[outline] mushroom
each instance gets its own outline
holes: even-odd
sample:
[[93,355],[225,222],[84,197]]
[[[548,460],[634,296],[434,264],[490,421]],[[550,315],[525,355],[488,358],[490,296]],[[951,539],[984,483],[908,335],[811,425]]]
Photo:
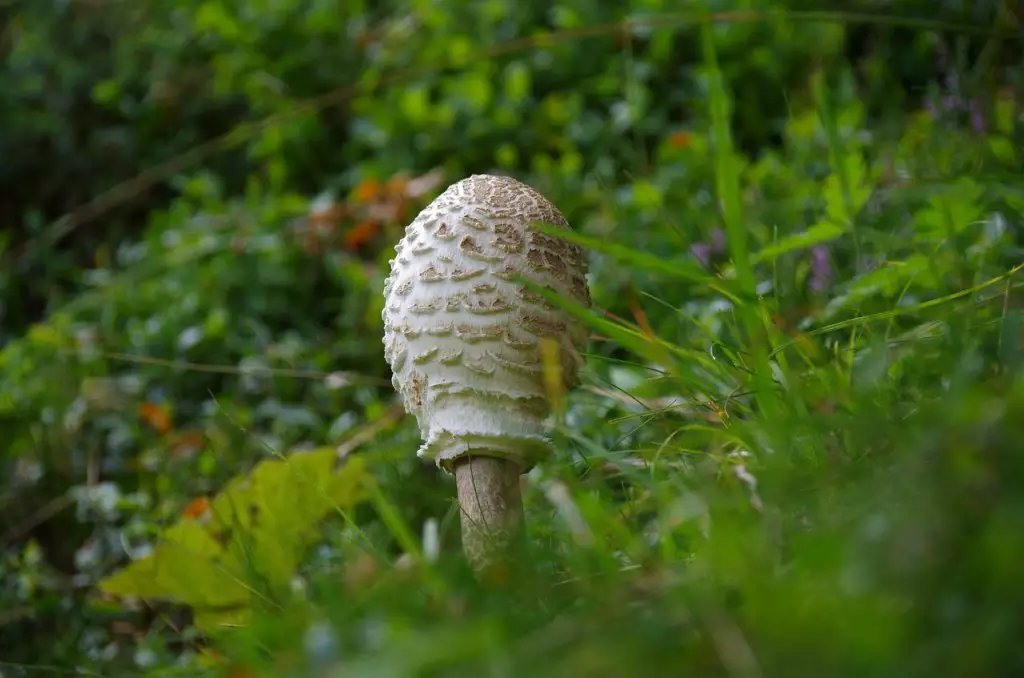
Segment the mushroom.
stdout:
[[[408,225],[396,251],[384,289],[385,356],[393,372],[392,383],[401,396],[406,411],[415,416],[424,442],[417,454],[455,477],[462,516],[462,544],[469,562],[480,571],[508,548],[521,530],[522,510],[519,477],[552,451],[545,434],[553,385],[567,390],[577,383],[577,368],[588,331],[576,318],[552,305],[517,279],[527,279],[583,306],[591,305],[583,253],[577,245],[536,231],[531,225],[540,222],[570,229],[559,210],[534,189],[514,179],[495,175],[473,175],[448,187]],[[545,374],[543,355],[546,350],[562,375]]]

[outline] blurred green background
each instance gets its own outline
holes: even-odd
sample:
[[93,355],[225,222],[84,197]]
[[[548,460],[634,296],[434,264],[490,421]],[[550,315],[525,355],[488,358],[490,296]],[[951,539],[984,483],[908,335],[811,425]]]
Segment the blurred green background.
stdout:
[[[0,476],[0,675],[625,676],[629,675],[818,676],[1023,676],[1024,396],[1020,278],[1024,193],[1024,10],[1018,0],[803,0],[720,2],[238,0],[0,0]],[[558,454],[529,476],[525,492],[532,566],[500,583],[475,581],[461,560],[452,480],[414,457],[420,435],[397,403],[380,341],[383,277],[404,226],[450,182],[478,172],[516,175],[557,203],[589,251],[593,332],[583,381],[553,431]],[[244,526],[249,550],[227,577],[250,593],[223,596],[214,544],[196,558],[158,546],[202,525],[215,495],[250,475],[277,527]],[[281,457],[306,450],[310,464],[345,458],[326,505],[298,502],[314,480]],[[115,596],[97,585],[133,560],[158,564]],[[242,607],[237,626],[219,623]]]

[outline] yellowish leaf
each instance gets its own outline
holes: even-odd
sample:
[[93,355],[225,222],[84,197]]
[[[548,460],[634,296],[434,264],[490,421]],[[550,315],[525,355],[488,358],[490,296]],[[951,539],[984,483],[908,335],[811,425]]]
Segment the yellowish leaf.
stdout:
[[110,595],[175,601],[194,607],[196,627],[203,631],[244,624],[253,603],[266,602],[289,591],[291,579],[306,549],[316,540],[320,521],[332,511],[349,508],[365,500],[369,475],[364,458],[353,457],[337,470],[337,452],[331,447],[293,453],[286,458],[262,461],[248,475],[235,478],[211,501],[197,499],[183,511],[183,517],[165,531],[152,554],[133,563],[101,582],[100,589]]
[[556,340],[549,338],[545,338],[540,345],[542,360],[544,384],[553,413],[559,414],[564,410],[565,398],[565,392],[560,355],[560,346]]

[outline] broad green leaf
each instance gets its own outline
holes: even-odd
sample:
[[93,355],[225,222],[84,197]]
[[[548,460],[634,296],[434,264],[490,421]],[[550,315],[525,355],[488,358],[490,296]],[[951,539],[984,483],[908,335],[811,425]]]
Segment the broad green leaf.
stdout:
[[330,511],[350,507],[366,499],[366,461],[360,457],[351,458],[340,470],[334,471],[338,453],[331,447],[312,451],[294,453],[283,459],[261,461],[249,475],[234,479],[211,503],[208,513],[198,517],[184,517],[166,530],[152,555],[133,563],[100,583],[100,590],[112,595],[171,600],[196,608],[198,626],[201,616],[209,623],[208,631],[223,623],[240,623],[256,599],[286,590],[304,552],[316,538],[318,524]]
[[248,477],[236,478],[211,504],[212,523],[222,530],[237,530],[230,546],[241,550],[240,557],[248,555],[259,574],[275,587],[287,586],[305,547],[316,538],[318,521],[333,508],[352,505],[362,499],[362,483],[365,471],[363,458],[355,457],[338,473],[331,472],[336,460],[336,451],[331,447],[315,451],[292,454],[285,461],[261,463]]
[[216,533],[196,519],[182,519],[164,532],[160,543],[149,556],[137,561],[101,582],[100,587],[103,592],[113,595],[146,598],[164,598],[194,606],[219,606],[245,604],[249,601],[251,592],[240,577],[242,566],[234,554],[225,551]]
[[984,212],[981,201],[984,189],[970,178],[965,176],[952,183],[940,193],[929,197],[929,206],[917,212],[914,218],[914,224],[920,237],[930,240],[936,240],[962,231],[974,224],[980,219]]

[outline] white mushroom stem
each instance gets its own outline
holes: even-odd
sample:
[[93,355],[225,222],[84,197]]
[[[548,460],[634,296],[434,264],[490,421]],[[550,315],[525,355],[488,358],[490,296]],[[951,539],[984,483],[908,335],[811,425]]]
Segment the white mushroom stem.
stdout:
[[[425,442],[417,453],[455,476],[462,513],[464,551],[474,567],[484,567],[515,541],[523,521],[518,477],[551,452],[545,433],[552,387],[567,390],[575,384],[578,353],[588,336],[583,325],[517,280],[522,277],[585,306],[590,304],[582,250],[564,240],[540,233],[532,226],[539,221],[569,229],[560,211],[534,189],[508,177],[475,175],[450,186],[415,218],[398,244],[385,287],[384,328],[385,355],[393,371],[392,382],[408,411],[415,416]],[[562,377],[553,384],[543,360],[554,357]]]
[[522,534],[523,511],[520,487],[520,467],[505,459],[476,455],[456,461],[455,472],[460,509],[464,550],[472,566],[478,570],[484,570],[498,557],[505,556]]

